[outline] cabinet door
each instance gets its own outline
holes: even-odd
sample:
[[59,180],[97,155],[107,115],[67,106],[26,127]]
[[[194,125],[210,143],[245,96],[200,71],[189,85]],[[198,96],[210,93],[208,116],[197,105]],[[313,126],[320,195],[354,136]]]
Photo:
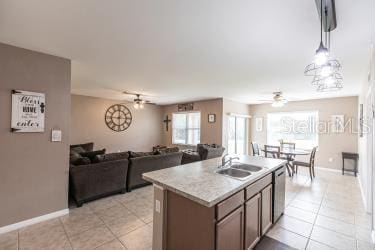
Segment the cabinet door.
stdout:
[[272,197],[272,184],[262,190],[261,194],[262,196],[262,235],[264,235],[265,234],[272,224],[272,208],[273,204]]
[[261,194],[259,193],[256,195],[248,201],[246,202],[245,207],[245,249],[251,249],[257,244],[260,239],[261,233]]
[[216,250],[243,250],[243,243],[244,221],[244,210],[243,205],[217,223],[216,228]]

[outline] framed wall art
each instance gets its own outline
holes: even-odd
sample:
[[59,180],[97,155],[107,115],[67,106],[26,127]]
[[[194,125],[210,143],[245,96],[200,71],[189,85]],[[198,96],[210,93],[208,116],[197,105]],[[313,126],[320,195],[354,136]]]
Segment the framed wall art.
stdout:
[[255,127],[257,132],[261,132],[263,129],[263,118],[261,117],[257,117],[255,120]]
[[12,103],[11,126],[11,132],[44,132],[45,118],[46,105],[45,104],[45,93],[40,93],[27,91],[17,90],[12,90]]

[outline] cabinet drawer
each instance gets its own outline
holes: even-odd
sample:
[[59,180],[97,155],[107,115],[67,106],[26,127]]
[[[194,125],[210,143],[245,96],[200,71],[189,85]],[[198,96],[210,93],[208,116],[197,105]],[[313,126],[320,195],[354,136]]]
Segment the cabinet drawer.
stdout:
[[267,186],[272,183],[272,174],[270,174],[250,185],[246,188],[246,200],[250,199],[252,197],[258,193]]
[[233,195],[220,203],[216,206],[216,219],[219,220],[221,219],[231,212],[244,203],[244,192],[243,190]]

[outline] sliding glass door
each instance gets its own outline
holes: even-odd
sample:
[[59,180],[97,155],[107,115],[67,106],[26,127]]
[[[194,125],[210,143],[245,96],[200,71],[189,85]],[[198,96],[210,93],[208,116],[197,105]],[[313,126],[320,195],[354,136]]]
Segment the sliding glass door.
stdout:
[[228,153],[231,154],[246,154],[247,152],[247,118],[243,117],[235,116],[229,116],[228,133]]

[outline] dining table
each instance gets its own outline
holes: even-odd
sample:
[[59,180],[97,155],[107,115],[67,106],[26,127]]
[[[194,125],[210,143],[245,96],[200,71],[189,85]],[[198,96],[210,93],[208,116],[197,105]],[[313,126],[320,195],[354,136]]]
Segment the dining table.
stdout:
[[[280,151],[279,151],[275,148],[270,148],[266,150],[265,148],[261,149],[266,155],[267,153],[275,155],[280,154],[280,158],[284,159],[283,155],[287,161],[287,167],[288,173],[290,177],[294,175],[293,161],[296,156],[310,155],[310,151],[301,149],[285,148],[280,148]],[[291,168],[291,172],[290,170]]]

